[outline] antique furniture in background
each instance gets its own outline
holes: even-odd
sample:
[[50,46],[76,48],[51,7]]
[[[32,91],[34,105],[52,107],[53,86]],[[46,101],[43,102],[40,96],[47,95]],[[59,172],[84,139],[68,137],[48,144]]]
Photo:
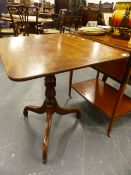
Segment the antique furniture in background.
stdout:
[[74,12],[78,11],[81,6],[84,7],[86,6],[86,1],[84,0],[55,0],[55,13],[57,13],[58,14],[61,8],[62,9],[66,9],[71,12],[76,13]]
[[98,4],[92,3],[88,3],[88,6],[84,8],[83,7],[82,20],[82,25],[85,26],[86,25],[88,21],[97,21],[99,16],[99,8]]
[[[40,10],[36,7],[29,7],[24,5],[20,6],[22,5],[10,5],[8,6],[13,8],[9,8],[9,13],[11,14],[2,14],[2,15],[1,19],[7,21],[11,21],[13,19],[20,27],[21,33],[22,31],[24,35],[29,35],[29,33],[33,33],[38,34],[42,33],[43,27],[46,23],[52,23],[53,20],[50,18],[39,18],[38,15],[38,10]],[[12,14],[14,13],[14,8],[17,15]],[[13,13],[12,11],[13,9]]]
[[[18,23],[14,20],[13,15],[12,17],[10,6],[9,8],[10,4],[9,6],[8,4],[7,9],[9,11],[10,15],[10,21],[7,21],[9,25],[7,28],[7,26],[4,28],[0,28],[0,37],[7,36],[5,37],[13,35],[14,36],[18,36],[18,35],[20,32],[18,27]],[[14,11],[14,6],[13,8],[13,13]],[[7,20],[2,20],[5,21]]]
[[55,26],[59,31],[65,33],[63,32],[67,31],[71,32],[69,31],[74,31],[78,30],[78,27],[81,27],[82,23],[82,16],[78,15],[77,15],[72,12],[67,11],[67,9],[61,9],[59,12],[58,16],[55,20],[55,17],[53,21],[53,26]]
[[29,5],[31,2],[31,0],[20,0],[20,3],[23,4]]
[[86,6],[86,1],[84,0],[66,0],[66,4],[68,11],[74,12],[72,13],[75,14],[80,10],[78,9],[82,8]]
[[101,12],[110,13],[108,12],[113,12],[113,7],[114,3],[113,2],[111,3],[107,2],[103,3],[102,2],[101,0],[99,3],[99,11]]
[[16,23],[12,23],[11,25],[12,27],[9,26],[8,28],[7,26],[4,28],[0,28],[0,38],[4,37],[2,36],[7,36],[5,37],[10,36],[18,36],[19,31],[17,29],[17,24]]
[[65,14],[64,18],[63,16],[62,32],[64,33],[65,31],[69,31],[69,32],[73,31],[77,31],[79,26],[80,28],[82,25],[82,16],[72,15],[74,14],[67,14],[69,13]]
[[67,9],[66,3],[65,0],[55,0],[55,14],[58,14],[61,8],[62,9]]
[[111,21],[112,15],[114,8],[113,10],[114,3],[113,2],[111,3],[107,2],[103,3],[100,1],[99,6],[99,16],[100,14],[99,18],[100,18],[104,21],[105,25],[108,25],[106,26],[111,25]]
[[[87,7],[86,5],[86,1],[84,0],[55,0],[55,13],[59,14],[60,9],[65,9],[75,15],[82,16],[82,25],[84,26],[86,25],[88,21],[98,21],[99,17],[100,18],[104,19],[104,17],[108,18],[112,15],[113,9],[113,3],[101,3],[101,2],[98,4],[92,3],[88,3]],[[106,15],[103,14],[106,13]],[[109,21],[109,19],[106,20]],[[109,16],[108,14],[109,12]]]
[[[124,39],[129,40],[131,36],[131,28],[130,30],[131,26],[131,2],[128,2],[124,1],[122,2],[116,2],[114,9],[115,9],[113,13],[111,18],[110,19],[110,24],[113,26],[114,30],[113,34],[111,34],[115,37],[121,37],[121,39]],[[103,79],[106,81],[108,77],[107,75],[104,75]]]
[[43,24],[43,33],[46,34],[47,34],[62,33],[63,29],[63,28],[64,23],[65,15],[67,11],[66,9],[61,9],[59,12],[58,16],[56,18],[54,17],[51,27],[47,22],[47,24]]
[[50,4],[52,3],[45,1],[47,0],[43,0],[41,4],[40,2],[39,5],[40,7],[40,3],[41,5],[40,10],[41,8],[40,12],[41,10],[40,15],[42,17],[51,18],[52,16],[53,13],[54,15],[54,11],[55,7],[54,9],[54,4]]
[[102,24],[102,25],[104,24],[109,25],[109,17],[113,16],[112,15],[113,9],[113,3],[102,3],[101,0],[99,4],[92,3],[88,3],[88,5],[87,6],[83,8],[83,12],[82,14],[83,18],[82,22],[83,20],[83,26],[85,26],[86,25],[88,21],[98,21],[98,24]]
[[[12,20],[13,21],[15,21],[15,19],[13,15],[14,11],[15,11],[15,12],[19,17],[19,21],[16,21],[19,26],[20,30],[22,31],[23,35],[29,35],[29,33],[33,33],[38,34],[40,33],[39,29],[40,31],[38,20],[39,8],[37,7],[32,7],[24,5],[9,5],[8,8],[9,13]],[[29,23],[29,16],[34,16],[35,19],[34,23]]]

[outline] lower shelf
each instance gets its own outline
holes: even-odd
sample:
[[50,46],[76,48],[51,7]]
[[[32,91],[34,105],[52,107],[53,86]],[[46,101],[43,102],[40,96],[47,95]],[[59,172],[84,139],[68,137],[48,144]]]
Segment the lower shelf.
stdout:
[[[106,114],[108,118],[110,118],[112,117],[112,113],[115,105],[118,93],[118,90],[115,89],[109,85],[98,79],[92,79],[94,80],[89,80],[73,84],[72,87],[76,92],[77,92],[84,98],[94,105],[99,109]],[[115,114],[115,119],[116,119],[123,116],[122,115],[130,111],[131,111],[131,98],[127,97],[129,96],[124,95],[118,110],[117,111],[116,116]]]

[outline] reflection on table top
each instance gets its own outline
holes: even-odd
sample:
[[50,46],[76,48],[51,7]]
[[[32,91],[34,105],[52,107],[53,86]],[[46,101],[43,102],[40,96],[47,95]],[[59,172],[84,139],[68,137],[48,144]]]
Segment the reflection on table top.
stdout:
[[129,52],[124,51],[95,42],[76,35],[70,34],[51,34],[49,35],[44,35],[26,36],[28,37],[23,36],[11,38],[2,38],[0,42],[0,53],[8,75],[12,80],[17,81],[22,81],[42,77],[50,74],[54,74],[68,71],[86,67],[98,63],[103,62],[120,59],[129,57]]
[[113,36],[110,34],[99,35],[95,36],[87,35],[81,35],[80,33],[81,36],[92,40],[95,41],[111,46],[114,46],[112,47],[123,49],[127,51],[131,51],[131,44],[127,43],[129,42],[128,40],[124,40],[119,37]]
[[[53,21],[52,18],[38,18],[38,22],[43,23],[48,22],[52,22]],[[2,14],[2,15],[1,19],[7,21],[11,21],[10,14]],[[32,22],[36,22],[36,16],[29,16],[28,21],[34,23]],[[19,15],[13,15],[14,19],[17,21],[19,21],[20,20]]]

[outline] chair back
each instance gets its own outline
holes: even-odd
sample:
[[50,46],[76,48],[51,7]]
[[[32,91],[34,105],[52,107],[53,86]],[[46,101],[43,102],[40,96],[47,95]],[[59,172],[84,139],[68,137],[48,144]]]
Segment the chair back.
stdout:
[[16,13],[16,9],[15,6],[17,5],[13,6],[15,5],[11,6],[13,5],[8,5],[7,8],[10,15],[11,20],[11,24],[13,28],[15,36],[18,36],[19,30],[18,32],[18,27],[17,22],[16,22],[14,17],[13,14]]
[[65,14],[64,19],[63,17],[64,21],[63,19],[63,25],[62,23],[63,27],[63,34],[65,30],[68,30],[70,33],[71,29],[71,28],[75,28],[76,31],[78,28],[79,27],[82,25],[82,16],[72,15],[74,14],[67,14],[69,13]]
[[21,28],[23,33],[23,35],[29,35],[29,33],[32,33],[32,30],[30,25],[29,16],[31,16],[35,17],[35,21],[33,21],[35,24],[35,33],[38,34],[39,32],[38,28],[38,24],[39,8],[37,7],[32,7],[24,5],[9,5],[8,8],[8,10],[10,14],[12,20],[14,21],[14,17],[15,17],[13,14],[14,8],[16,12],[16,15],[18,15],[17,22]]
[[57,27],[62,33],[62,29],[64,24],[64,18],[67,11],[67,9],[60,9],[57,20]]

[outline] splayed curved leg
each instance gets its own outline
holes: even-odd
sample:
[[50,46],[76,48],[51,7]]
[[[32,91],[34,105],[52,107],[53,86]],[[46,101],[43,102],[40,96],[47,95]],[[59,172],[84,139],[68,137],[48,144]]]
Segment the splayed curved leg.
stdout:
[[23,113],[25,117],[28,117],[28,111],[30,111],[40,114],[42,114],[46,112],[46,104],[44,103],[41,107],[33,106],[26,106],[23,111]]
[[48,146],[49,140],[50,132],[52,121],[52,106],[48,106],[47,109],[48,107],[47,111],[47,115],[46,126],[44,139],[42,152],[43,158],[43,163],[46,163],[47,162],[47,158]]
[[76,118],[79,119],[80,119],[81,113],[80,115],[80,111],[76,108],[64,108],[60,107],[57,103],[56,108],[56,113],[60,114],[61,115],[65,115],[71,113],[76,113]]

